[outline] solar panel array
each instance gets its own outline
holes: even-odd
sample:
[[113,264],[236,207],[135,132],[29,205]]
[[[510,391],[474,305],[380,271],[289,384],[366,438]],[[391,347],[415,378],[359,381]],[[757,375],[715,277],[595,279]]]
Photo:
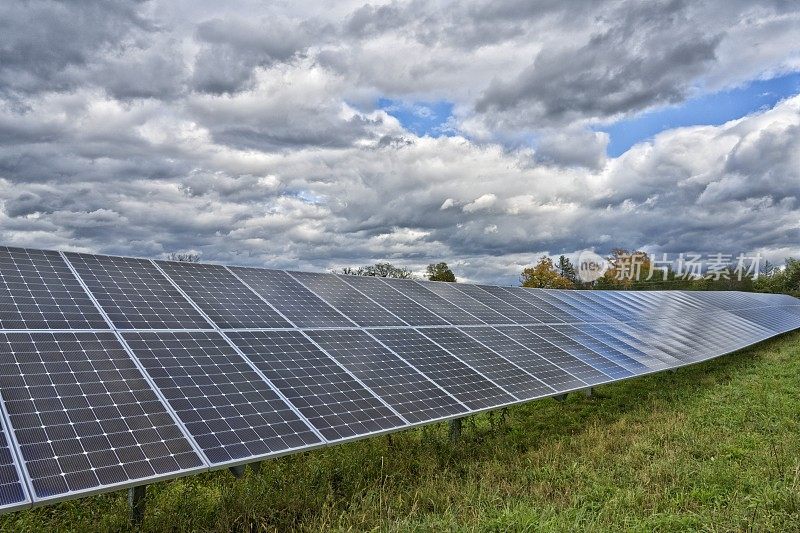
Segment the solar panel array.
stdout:
[[662,292],[566,291],[452,284],[222,266],[0,247],[0,512],[240,464],[479,412],[703,361],[800,327],[800,300],[788,296],[731,292]]

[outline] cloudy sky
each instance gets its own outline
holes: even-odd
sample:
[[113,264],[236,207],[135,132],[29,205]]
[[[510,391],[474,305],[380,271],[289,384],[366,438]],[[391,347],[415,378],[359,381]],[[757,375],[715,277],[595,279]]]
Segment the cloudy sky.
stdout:
[[3,244],[156,257],[175,250],[200,251],[204,260],[319,270],[386,260],[418,269],[433,261],[448,260],[463,280],[514,282],[521,268],[543,253],[556,254],[591,248],[603,253],[616,246],[671,253],[760,252],[773,260],[800,253],[800,5],[790,0],[560,2],[555,0],[341,2],[279,1],[52,1],[0,2],[0,240]]

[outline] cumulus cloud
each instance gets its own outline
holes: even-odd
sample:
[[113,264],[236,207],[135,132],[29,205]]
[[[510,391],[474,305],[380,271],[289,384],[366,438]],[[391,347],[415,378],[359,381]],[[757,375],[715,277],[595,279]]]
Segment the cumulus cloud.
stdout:
[[[300,1],[290,13],[279,6],[231,8],[201,2],[180,8],[160,2],[84,2],[67,13],[59,3],[42,1],[3,5],[0,20],[0,238],[6,244],[160,257],[169,251],[193,249],[209,260],[282,267],[323,269],[387,259],[422,270],[429,261],[448,260],[463,279],[514,282],[521,268],[542,254],[618,245],[660,251],[761,251],[776,258],[799,253],[800,96],[728,124],[669,130],[615,158],[606,158],[607,135],[587,128],[595,121],[683,99],[704,85],[722,87],[790,68],[797,57],[798,14],[781,2],[710,2],[598,3],[524,2],[506,0],[465,5],[453,2],[395,2],[380,5],[342,4],[329,16]],[[374,102],[381,97],[411,102],[454,102],[446,137],[417,136]],[[761,55],[752,48],[765,34],[771,36]]]

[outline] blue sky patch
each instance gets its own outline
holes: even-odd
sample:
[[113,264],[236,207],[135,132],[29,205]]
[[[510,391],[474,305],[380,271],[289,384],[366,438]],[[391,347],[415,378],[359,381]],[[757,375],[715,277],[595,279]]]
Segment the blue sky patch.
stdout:
[[452,115],[453,103],[445,101],[425,102],[407,102],[384,98],[379,98],[376,106],[399,120],[403,127],[419,136],[427,135],[433,137],[456,134],[447,125],[447,121]]
[[719,125],[757,111],[773,107],[778,101],[800,93],[800,74],[798,72],[767,80],[757,80],[740,87],[701,96],[689,100],[679,105],[660,108],[612,123],[595,127],[594,130],[608,132],[610,139],[607,152],[610,157],[617,157],[637,143],[650,138],[662,131],[678,127],[701,125]]

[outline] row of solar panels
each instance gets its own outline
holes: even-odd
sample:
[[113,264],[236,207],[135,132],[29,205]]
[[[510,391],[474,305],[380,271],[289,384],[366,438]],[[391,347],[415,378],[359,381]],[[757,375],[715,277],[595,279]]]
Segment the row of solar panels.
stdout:
[[464,415],[692,363],[729,352],[800,326],[800,301],[788,296],[736,293],[552,291],[341,276],[7,248],[0,248],[0,507],[8,509],[244,463]]

